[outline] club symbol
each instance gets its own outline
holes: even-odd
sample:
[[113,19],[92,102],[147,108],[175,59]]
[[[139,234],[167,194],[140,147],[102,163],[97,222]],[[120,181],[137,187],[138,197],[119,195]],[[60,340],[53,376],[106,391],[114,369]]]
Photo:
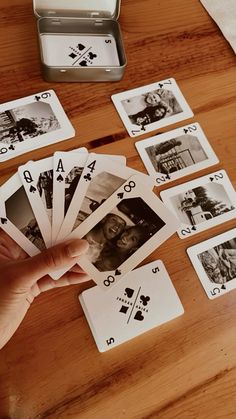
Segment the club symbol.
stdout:
[[35,96],[35,100],[38,101],[40,100],[40,96]]
[[121,271],[117,269],[116,268],[115,275],[121,275]]
[[144,306],[148,306],[147,305],[150,300],[150,297],[148,296],[144,297],[146,296],[142,295],[140,297],[140,301]]
[[1,222],[2,224],[6,224],[7,223],[7,219],[5,218],[1,218]]
[[63,177],[64,176],[60,175],[57,177],[57,181],[62,182],[63,181]]
[[15,150],[15,147],[12,145],[11,145],[7,148],[10,150]]
[[135,315],[134,318],[135,320],[142,321],[144,318],[144,316],[143,316],[141,311],[139,310],[138,310]]
[[80,51],[81,51],[86,47],[84,45],[79,43],[77,46]]
[[170,175],[168,173],[166,176],[166,179],[170,179]]
[[89,173],[85,175],[84,178],[86,181],[91,181],[91,175]]
[[79,65],[82,66],[87,66],[88,65],[86,60],[84,60],[80,62]]
[[127,295],[128,298],[132,298],[134,291],[133,289],[129,288],[125,288],[125,293],[123,294]]
[[122,305],[121,310],[120,308],[119,312],[126,314],[129,308],[129,307]]
[[123,193],[118,193],[117,196],[118,198],[122,199],[124,195]]
[[69,58],[70,57],[73,59],[77,57],[77,54],[76,54],[72,52],[73,53],[69,54]]
[[30,192],[34,193],[36,190],[36,188],[35,187],[31,185],[30,190]]
[[97,55],[91,52],[90,51],[88,55],[90,59],[93,59],[97,57]]
[[163,86],[163,84],[161,83],[159,83],[159,87],[162,88]]
[[187,134],[188,133],[188,129],[184,129],[184,133]]

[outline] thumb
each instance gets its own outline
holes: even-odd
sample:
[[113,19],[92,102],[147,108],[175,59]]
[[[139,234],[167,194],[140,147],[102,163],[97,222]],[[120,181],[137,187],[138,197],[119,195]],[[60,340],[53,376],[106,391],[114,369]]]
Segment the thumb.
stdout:
[[68,266],[69,268],[75,264],[76,264],[78,257],[86,253],[89,247],[88,241],[79,239],[74,240],[66,241],[48,249],[33,257],[30,257],[22,261],[17,263],[17,272],[15,268],[14,283],[19,287],[24,287],[29,288],[37,282],[38,280],[51,272],[64,268]]

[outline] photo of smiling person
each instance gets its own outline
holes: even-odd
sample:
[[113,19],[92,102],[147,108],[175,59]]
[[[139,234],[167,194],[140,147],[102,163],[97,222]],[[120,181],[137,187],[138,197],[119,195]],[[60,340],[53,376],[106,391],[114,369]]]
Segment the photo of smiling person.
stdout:
[[88,241],[89,245],[89,249],[86,255],[89,260],[93,263],[97,261],[105,245],[109,242],[114,239],[120,234],[121,234],[125,227],[126,223],[124,219],[117,215],[112,213],[109,213],[88,233],[83,237]]

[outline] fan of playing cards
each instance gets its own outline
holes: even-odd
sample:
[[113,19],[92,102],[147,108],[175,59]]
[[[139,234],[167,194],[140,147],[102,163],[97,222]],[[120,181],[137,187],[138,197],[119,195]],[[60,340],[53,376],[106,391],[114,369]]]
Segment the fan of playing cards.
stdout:
[[[34,255],[45,248],[69,238],[85,238],[89,244],[89,250],[87,254],[80,258],[80,265],[94,280],[97,284],[104,288],[110,288],[114,285],[178,229],[179,222],[152,191],[153,183],[150,177],[127,167],[122,156],[109,156],[92,153],[88,154],[87,150],[83,148],[72,152],[56,152],[53,157],[48,158],[38,161],[31,161],[24,165],[19,167],[18,172],[3,185],[1,189],[2,200],[1,217],[2,228],[21,245],[24,250],[30,255]],[[52,275],[54,279],[58,279],[64,272],[56,272]]]

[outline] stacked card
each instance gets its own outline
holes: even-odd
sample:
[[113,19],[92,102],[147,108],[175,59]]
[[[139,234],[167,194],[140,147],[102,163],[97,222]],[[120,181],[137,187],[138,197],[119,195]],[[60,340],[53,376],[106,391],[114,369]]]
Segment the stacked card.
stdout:
[[[80,265],[94,280],[101,287],[105,289],[111,288],[125,275],[133,269],[176,231],[179,225],[178,221],[152,190],[153,184],[151,177],[126,166],[124,156],[101,155],[93,153],[89,154],[86,149],[82,148],[72,152],[56,152],[53,157],[37,161],[30,161],[24,165],[19,167],[18,172],[1,187],[1,195],[2,199],[0,211],[1,226],[13,239],[17,241],[29,255],[34,255],[46,248],[70,238],[85,238],[89,244],[89,251],[79,261]],[[56,280],[66,272],[62,270],[50,275]]]

